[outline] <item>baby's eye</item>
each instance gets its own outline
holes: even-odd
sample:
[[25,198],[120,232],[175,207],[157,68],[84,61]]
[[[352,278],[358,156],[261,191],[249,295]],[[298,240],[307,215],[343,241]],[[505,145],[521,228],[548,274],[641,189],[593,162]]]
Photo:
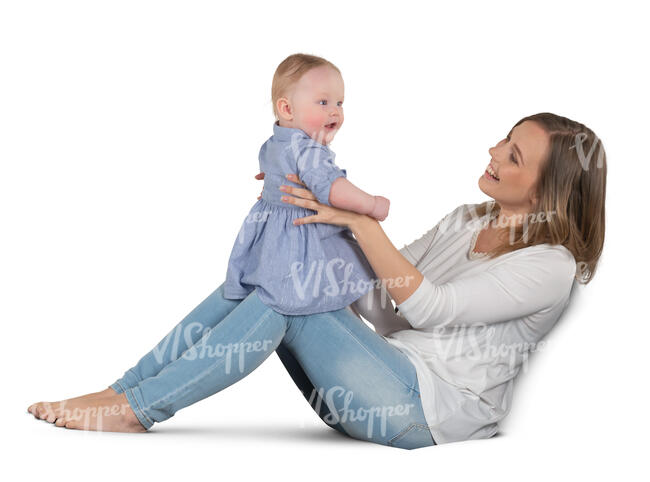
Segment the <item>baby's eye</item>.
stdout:
[[319,103],[321,105],[327,105],[327,100],[320,100]]
[[340,101],[336,104],[340,107],[341,107],[343,103],[344,102]]

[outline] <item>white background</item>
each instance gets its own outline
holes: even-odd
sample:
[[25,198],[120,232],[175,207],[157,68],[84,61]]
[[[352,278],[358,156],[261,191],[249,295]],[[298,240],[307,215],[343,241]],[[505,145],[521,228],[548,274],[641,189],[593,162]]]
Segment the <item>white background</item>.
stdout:
[[[0,2],[0,146],[2,370],[5,458],[2,470],[47,478],[87,479],[330,480],[546,480],[557,475],[642,478],[648,433],[648,317],[646,313],[647,241],[648,120],[647,19],[639,4],[621,1],[606,7],[604,2],[408,2],[299,2],[95,1],[21,1]],[[295,51],[325,56],[341,69],[346,85],[345,124],[331,147],[353,183],[393,201],[384,229],[397,248],[418,238],[457,205],[487,200],[477,183],[490,159],[488,152],[521,117],[546,110],[583,122],[600,136],[608,155],[607,231],[605,249],[594,280],[580,292],[516,386],[512,410],[495,438],[407,451],[346,439],[324,425],[306,403],[275,355],[244,381],[183,411],[144,435],[89,433],[56,428],[25,413],[30,402],[65,398],[106,388],[223,281],[230,250],[243,219],[263,186],[256,179],[259,146],[272,134],[270,83],[276,64]]]

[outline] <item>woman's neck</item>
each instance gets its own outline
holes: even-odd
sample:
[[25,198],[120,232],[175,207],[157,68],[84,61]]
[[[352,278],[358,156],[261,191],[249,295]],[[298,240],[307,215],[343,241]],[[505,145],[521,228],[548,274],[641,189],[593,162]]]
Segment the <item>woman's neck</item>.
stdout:
[[523,224],[525,219],[530,213],[530,209],[524,208],[513,210],[499,205],[498,211],[496,219],[492,220],[490,224],[497,228],[511,228]]

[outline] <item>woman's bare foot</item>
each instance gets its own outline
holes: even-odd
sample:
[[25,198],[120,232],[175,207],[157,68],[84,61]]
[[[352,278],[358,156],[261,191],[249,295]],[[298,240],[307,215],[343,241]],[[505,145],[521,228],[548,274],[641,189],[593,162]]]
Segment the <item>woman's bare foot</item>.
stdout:
[[57,405],[44,405],[36,407],[34,415],[39,418],[55,424],[56,426],[74,429],[116,432],[146,432],[145,428],[138,420],[128,402],[124,393],[118,394],[112,391],[105,396],[79,397],[61,402]]
[[73,401],[78,401],[84,399],[103,398],[110,395],[114,395],[118,392],[109,387],[104,390],[60,401],[52,402],[40,402],[32,404],[28,407],[27,411],[35,416],[35,417],[48,420],[44,416],[49,413],[57,413],[66,405]]

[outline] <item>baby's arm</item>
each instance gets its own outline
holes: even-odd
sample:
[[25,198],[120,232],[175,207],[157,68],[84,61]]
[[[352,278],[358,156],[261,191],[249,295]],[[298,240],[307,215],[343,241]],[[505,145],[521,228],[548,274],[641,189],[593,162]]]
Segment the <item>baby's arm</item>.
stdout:
[[366,214],[382,222],[387,216],[389,211],[390,201],[386,198],[382,196],[374,196],[367,193],[357,187],[344,177],[338,177],[333,182],[330,189],[329,201],[332,206],[357,212],[361,214]]
[[335,154],[328,149],[307,141],[304,145],[300,145],[295,154],[299,178],[321,203],[360,213],[369,215],[382,222],[387,216],[389,209],[389,200],[382,196],[373,196],[363,191],[346,179],[347,175],[346,170],[338,167],[334,162]]

